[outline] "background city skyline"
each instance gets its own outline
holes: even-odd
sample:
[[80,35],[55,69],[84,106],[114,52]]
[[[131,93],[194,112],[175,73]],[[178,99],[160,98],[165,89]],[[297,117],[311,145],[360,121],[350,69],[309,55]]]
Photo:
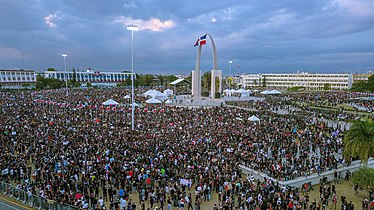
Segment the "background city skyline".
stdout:
[[[195,65],[197,47],[193,47],[197,37],[209,32],[215,40],[217,46],[218,66],[227,76],[229,67],[229,60],[233,60],[231,74],[244,73],[283,73],[296,72],[335,73],[363,73],[374,68],[374,1],[364,0],[268,1],[219,1],[207,0],[203,2],[194,0],[181,2],[169,0],[156,1],[138,0],[76,1],[72,0],[60,1],[32,0],[26,3],[21,0],[10,1],[0,0],[2,11],[0,22],[0,68],[10,69],[17,68],[33,69],[38,72],[45,71],[49,66],[63,71],[64,63],[61,54],[66,53],[67,68],[84,70],[91,68],[101,71],[122,71],[131,69],[131,31],[126,30],[126,25],[131,24],[139,25],[140,30],[134,33],[134,69],[136,73],[167,74],[189,74]],[[208,44],[203,46],[201,68],[204,72],[212,69],[211,46],[208,39]]]

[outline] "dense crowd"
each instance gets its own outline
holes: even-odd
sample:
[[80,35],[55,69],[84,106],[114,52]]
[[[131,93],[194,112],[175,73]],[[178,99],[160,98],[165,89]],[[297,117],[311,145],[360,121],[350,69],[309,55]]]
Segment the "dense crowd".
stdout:
[[[131,110],[125,98],[126,90],[120,89],[109,90],[74,90],[67,97],[64,91],[53,91],[1,93],[0,107],[2,112],[0,116],[1,147],[0,162],[1,180],[16,183],[20,188],[47,199],[52,199],[62,203],[79,206],[85,209],[92,207],[98,208],[108,202],[113,204],[118,198],[121,209],[135,209],[138,204],[144,210],[149,203],[152,208],[157,205],[169,209],[175,207],[200,209],[202,203],[211,199],[211,191],[216,191],[220,200],[216,208],[230,209],[234,207],[241,209],[267,208],[284,209],[290,208],[301,209],[310,206],[308,195],[302,195],[295,189],[289,189],[270,180],[259,181],[251,177],[243,177],[238,164],[243,164],[279,180],[285,180],[333,169],[343,162],[340,156],[343,146],[341,133],[345,127],[340,125],[329,127],[321,118],[306,118],[293,115],[279,116],[269,110],[261,114],[259,124],[245,120],[255,113],[246,110],[226,107],[206,108],[193,108],[157,106],[136,107],[135,130],[131,131]],[[101,103],[110,98],[124,103],[118,107],[104,107]],[[129,193],[138,192],[139,201],[129,200]],[[145,101],[141,94],[145,90],[138,90],[136,101]]]

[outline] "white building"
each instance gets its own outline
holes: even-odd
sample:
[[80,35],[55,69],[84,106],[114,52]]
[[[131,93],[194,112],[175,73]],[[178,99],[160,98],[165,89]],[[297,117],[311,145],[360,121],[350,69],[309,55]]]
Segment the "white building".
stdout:
[[0,69],[0,85],[2,89],[21,89],[34,86],[36,83],[36,75],[34,71],[35,70],[8,70]]
[[353,78],[353,74],[330,74],[292,73],[290,74],[246,74],[240,75],[243,88],[247,88],[264,87],[271,89],[279,88],[280,89],[287,89],[293,87],[304,87],[308,90],[322,90],[327,83],[331,89],[341,90],[352,88]]
[[[80,72],[75,72],[76,76],[76,81],[82,83],[114,83],[123,82],[127,80],[125,79],[131,78],[131,73],[115,72],[102,72],[90,70],[86,70],[88,71]],[[63,71],[45,71],[44,73],[44,77],[47,78],[53,78],[58,79],[64,81],[68,80],[72,80],[74,76],[73,77],[74,73],[71,71],[67,72]]]

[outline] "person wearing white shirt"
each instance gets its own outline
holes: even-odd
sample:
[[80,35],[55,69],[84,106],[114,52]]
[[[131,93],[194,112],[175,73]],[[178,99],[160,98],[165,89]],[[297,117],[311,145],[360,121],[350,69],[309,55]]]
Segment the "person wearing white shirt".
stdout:
[[100,197],[100,200],[99,198],[98,202],[101,208],[102,207],[104,206],[104,201],[102,197]]
[[121,198],[120,201],[120,209],[123,210],[126,208],[126,203],[127,203],[125,199]]

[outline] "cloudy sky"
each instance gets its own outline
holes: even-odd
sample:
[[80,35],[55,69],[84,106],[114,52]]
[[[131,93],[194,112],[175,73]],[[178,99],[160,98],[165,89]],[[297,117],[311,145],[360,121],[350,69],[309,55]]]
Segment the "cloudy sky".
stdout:
[[[90,0],[0,0],[0,68],[21,68],[34,69],[39,72],[51,67],[62,70],[64,66],[62,53],[68,54],[67,61],[68,70],[74,68],[82,70],[92,68],[104,71],[119,71],[131,69],[131,31],[126,30],[126,24],[137,24],[141,29],[134,33],[134,68],[136,72],[160,74],[188,74],[195,66],[197,48],[192,47],[197,38],[206,33],[211,34],[217,46],[218,66],[227,76],[229,67],[229,60],[233,60],[232,73],[237,73],[238,69],[242,73],[273,73],[302,71],[315,72],[365,72],[374,68],[374,0],[281,0],[203,0]],[[212,69],[212,59],[211,46],[208,39],[207,45],[203,46],[201,69],[205,71]]]

